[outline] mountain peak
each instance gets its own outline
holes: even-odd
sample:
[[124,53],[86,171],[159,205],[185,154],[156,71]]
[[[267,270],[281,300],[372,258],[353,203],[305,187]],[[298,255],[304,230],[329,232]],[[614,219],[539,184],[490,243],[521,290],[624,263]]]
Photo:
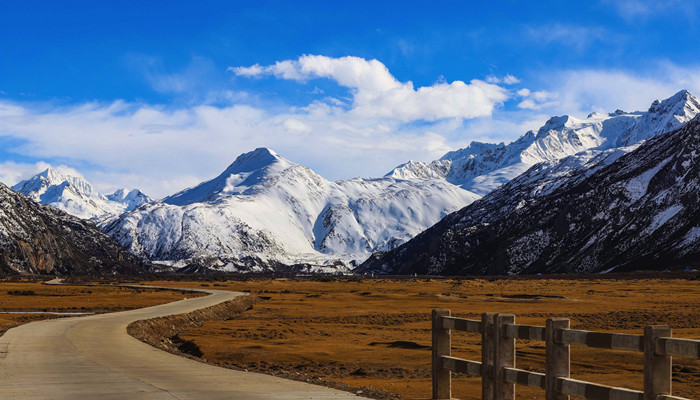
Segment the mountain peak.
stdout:
[[116,215],[128,211],[152,200],[137,189],[130,191],[121,189],[110,195],[105,196],[97,192],[90,183],[77,173],[63,173],[54,167],[48,167],[47,169],[26,180],[18,183],[11,188],[15,191],[21,193],[37,202],[49,205],[81,218],[92,218],[107,215]]
[[583,273],[650,269],[685,268],[700,258],[700,233],[697,225],[700,215],[700,186],[697,181],[700,165],[696,162],[700,151],[700,117],[696,117],[679,129],[661,134],[620,156],[626,150],[618,149],[603,153],[568,157],[552,163],[541,163],[472,204],[452,214],[400,247],[371,258],[359,267],[358,272],[376,271],[387,274],[426,274],[461,275],[559,273]]
[[[11,188],[28,196],[30,192],[38,193],[38,195],[44,194],[48,188],[61,186],[66,187],[70,187],[75,191],[83,194],[87,196],[94,196],[95,192],[91,185],[80,176],[76,175],[63,174],[58,170],[50,166],[47,169],[37,174],[26,180],[19,182]],[[36,197],[34,201],[41,201]]]
[[231,172],[248,172],[264,168],[284,159],[276,153],[276,152],[268,148],[262,147],[249,152],[240,154],[227,170]]
[[663,133],[672,131],[679,128],[700,113],[700,101],[686,90],[681,90],[672,96],[664,100],[655,100],[651,105],[648,112],[642,114],[630,131],[620,137],[619,141],[614,143],[618,146],[625,146],[645,140]]
[[490,149],[502,147],[506,147],[503,142],[499,143],[488,143],[476,141],[472,141],[471,143],[464,148],[455,151],[451,151],[442,156],[439,160],[449,160],[453,161],[457,159],[463,158],[467,158],[475,156],[482,153],[487,150]]
[[271,149],[262,147],[241,155],[217,177],[163,199],[164,203],[181,206],[197,202],[203,202],[216,200],[224,194],[238,194],[253,190],[270,176],[285,170],[296,165],[280,156]]
[[687,90],[683,89],[667,99],[661,101],[657,99],[653,102],[648,111],[651,114],[658,114],[667,113],[671,111],[675,114],[682,111],[688,105],[697,109],[700,107],[700,101]]
[[50,166],[47,169],[34,176],[38,177],[43,178],[49,181],[50,182],[56,182],[61,183],[59,182],[65,181],[65,177],[57,170]]
[[562,130],[571,119],[570,115],[563,115],[561,116],[554,116],[547,120],[545,124],[538,130],[537,136],[546,135],[549,131],[554,130]]
[[113,201],[121,202],[130,201],[134,199],[141,198],[145,198],[150,200],[151,199],[138,189],[133,189],[121,188],[110,194],[106,195],[107,198]]

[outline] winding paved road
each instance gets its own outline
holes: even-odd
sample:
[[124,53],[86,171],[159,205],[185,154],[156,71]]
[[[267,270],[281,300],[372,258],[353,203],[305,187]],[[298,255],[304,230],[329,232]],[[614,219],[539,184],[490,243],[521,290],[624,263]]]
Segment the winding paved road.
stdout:
[[221,368],[201,363],[156,349],[128,335],[125,329],[129,323],[139,320],[188,312],[207,307],[235,298],[243,293],[213,290],[194,289],[211,295],[125,312],[48,320],[26,324],[9,330],[0,339],[0,399],[264,399],[359,399],[355,395],[314,385],[264,375]]

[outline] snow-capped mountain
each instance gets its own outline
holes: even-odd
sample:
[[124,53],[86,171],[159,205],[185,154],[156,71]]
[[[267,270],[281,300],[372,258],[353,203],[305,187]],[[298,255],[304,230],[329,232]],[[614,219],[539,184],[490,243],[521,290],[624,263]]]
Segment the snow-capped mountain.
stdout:
[[129,190],[125,188],[121,188],[111,194],[105,195],[108,200],[123,205],[123,212],[130,211],[141,206],[141,205],[152,202],[152,199],[137,189]]
[[[371,252],[389,249],[408,240],[446,215],[474,201],[478,196],[442,180],[399,180],[391,178],[365,179],[360,178],[335,182],[326,180],[307,167],[288,161],[269,149],[261,148],[240,156],[221,174],[213,179],[154,203],[143,206],[102,225],[102,229],[138,256],[178,266],[213,266],[229,270],[254,270],[282,264],[332,264],[336,261],[364,260]],[[337,265],[330,265],[325,270],[338,270]]]
[[0,276],[11,274],[48,274],[52,275],[137,273],[147,270],[148,266],[120,246],[110,237],[97,229],[94,223],[67,214],[53,207],[36,203],[30,199],[17,193],[0,183]]
[[153,200],[136,189],[129,191],[125,189],[119,189],[114,193],[106,196],[95,191],[91,184],[81,177],[62,174],[53,168],[49,168],[25,181],[17,183],[12,189],[27,196],[37,202],[55,207],[75,216],[86,219],[102,217],[109,215],[117,215],[138,207]]
[[[700,116],[681,128],[628,147],[605,150],[591,150],[559,160],[540,163],[510,182],[461,210],[452,214],[397,249],[375,255],[360,266],[358,270],[400,274],[416,273],[473,275],[498,274],[625,271],[643,269],[681,268],[700,264]],[[652,131],[647,133],[627,131],[633,135],[619,137],[621,144],[629,143],[636,138],[654,136]]]
[[530,131],[509,145],[473,142],[466,148],[445,154],[441,159],[428,163],[411,161],[392,170],[385,176],[403,179],[426,178],[441,178],[475,193],[483,195],[516,177],[534,165],[540,162],[557,160],[590,149],[602,150],[626,146],[643,141],[678,128],[692,119],[700,112],[700,101],[684,89],[664,101],[655,100],[647,112],[635,112],[629,113],[619,110],[609,114],[591,113],[585,120],[569,116],[554,117],[549,120],[536,132]]

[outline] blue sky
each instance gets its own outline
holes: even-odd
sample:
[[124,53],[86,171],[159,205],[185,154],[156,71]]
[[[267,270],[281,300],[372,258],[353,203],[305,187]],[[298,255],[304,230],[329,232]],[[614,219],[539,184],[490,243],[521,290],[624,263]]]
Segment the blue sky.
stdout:
[[137,187],[158,198],[218,174],[241,153],[263,145],[332,179],[380,175],[408,159],[428,161],[475,140],[511,141],[529,129],[536,129],[551,115],[585,116],[590,111],[646,109],[654,99],[667,97],[684,88],[700,93],[700,8],[697,1],[545,1],[537,2],[403,1],[343,2],[207,1],[57,1],[0,1],[0,181],[12,184],[49,164],[76,169],[104,191],[121,186]]

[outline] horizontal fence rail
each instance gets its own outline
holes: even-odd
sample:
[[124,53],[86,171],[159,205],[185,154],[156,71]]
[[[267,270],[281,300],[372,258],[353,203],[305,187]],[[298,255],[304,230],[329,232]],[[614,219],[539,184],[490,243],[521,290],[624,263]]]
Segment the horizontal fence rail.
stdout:
[[[571,320],[564,318],[549,318],[544,326],[515,325],[515,317],[511,314],[483,313],[481,321],[464,319],[451,316],[450,311],[445,309],[433,310],[432,319],[433,399],[451,399],[451,372],[482,376],[482,400],[515,400],[515,384],[544,389],[546,400],[568,400],[570,395],[588,399],[607,400],[690,400],[671,395],[671,356],[700,359],[700,340],[673,338],[669,326],[646,326],[643,335],[608,333],[569,329]],[[644,391],[639,391],[587,382],[570,378],[570,345],[579,345],[603,349],[631,351],[644,353]],[[537,340],[545,341],[545,374],[515,368],[515,339]],[[482,334],[481,362],[462,359],[451,355],[451,330]]]
[[557,330],[555,333],[556,340],[561,343],[566,344],[584,345],[590,347],[606,349],[635,351],[642,352],[644,347],[643,337],[638,335],[622,334],[615,334],[577,330]]
[[476,333],[480,333],[482,328],[482,322],[480,321],[444,316],[446,317],[442,317],[442,328],[446,329],[462,331]]
[[690,358],[700,358],[700,340],[677,339],[671,338],[660,338],[657,343],[656,351],[662,355],[675,356]]
[[506,368],[505,380],[510,383],[523,385],[542,389],[546,389],[546,376],[545,374],[528,371],[514,368]]

